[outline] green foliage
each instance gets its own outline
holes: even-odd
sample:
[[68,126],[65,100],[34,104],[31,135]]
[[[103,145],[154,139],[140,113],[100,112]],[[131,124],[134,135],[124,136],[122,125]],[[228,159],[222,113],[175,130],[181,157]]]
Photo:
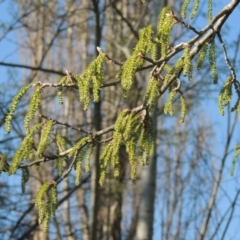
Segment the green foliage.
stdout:
[[24,121],[24,126],[26,130],[27,133],[29,130],[29,122],[33,119],[34,115],[38,109],[40,105],[41,97],[41,86],[38,86],[32,96],[30,100],[30,102],[29,109]]
[[149,82],[144,98],[143,103],[144,107],[148,108],[150,112],[151,111],[154,109],[154,108],[157,102],[159,95],[160,88],[160,84],[158,80],[152,77]]
[[91,99],[91,87],[92,89],[94,102],[98,102],[99,100],[99,95],[100,89],[103,83],[103,62],[105,58],[105,54],[101,53],[100,53],[98,57],[93,61],[81,75],[82,76],[75,76],[73,77],[77,80],[78,88],[79,86],[80,101],[83,102],[84,106],[84,110],[88,110]]
[[22,172],[21,185],[22,193],[26,192],[25,191],[25,186],[29,179],[29,170],[26,166],[26,168],[22,168]]
[[208,43],[204,43],[200,51],[199,52],[198,58],[197,61],[197,70],[200,70],[203,65],[204,61],[205,60],[208,47]]
[[[43,225],[43,231],[47,233],[48,225],[50,217],[54,217],[55,213],[55,211],[57,208],[58,202],[57,197],[57,193],[56,184],[53,180],[42,185],[36,197],[35,204],[36,206],[39,210],[39,218],[38,221],[40,222],[38,223]],[[45,195],[45,199],[44,197]]]
[[134,80],[134,76],[137,70],[138,69],[142,67],[144,62],[143,56],[147,53],[151,51],[153,47],[152,36],[152,26],[149,25],[149,26],[142,29],[140,33],[139,40],[132,53],[131,57],[126,60],[122,67],[120,72],[117,76],[121,79],[121,83],[123,90],[127,91],[131,89]]
[[215,51],[215,44],[213,41],[212,43],[209,50],[209,61],[212,73],[213,80],[214,84],[217,84],[218,80],[218,75],[216,66]]
[[25,159],[29,158],[31,156],[33,148],[33,136],[34,132],[41,128],[43,124],[44,123],[40,123],[36,125],[32,127],[33,128],[29,130],[26,136],[21,144],[15,153],[12,159],[12,160],[9,171],[9,175],[13,174],[16,172],[19,165],[22,160]]
[[199,7],[199,0],[194,0],[194,5],[191,13],[190,18],[194,18],[196,14]]
[[232,176],[233,176],[235,168],[235,166],[237,159],[240,154],[240,146],[236,146],[235,149],[235,153],[233,157],[231,170],[230,173]]
[[64,87],[60,86],[57,88],[57,97],[59,104],[61,104],[62,106],[63,102],[63,98],[62,94],[63,88]]
[[44,123],[44,126],[42,130],[40,141],[38,145],[38,148],[36,154],[37,158],[43,157],[42,156],[43,153],[50,144],[50,141],[48,140],[50,135],[52,126],[53,126],[53,121],[51,120],[49,120]]
[[186,17],[187,8],[190,2],[190,0],[185,0],[183,3],[181,10],[181,15],[184,20]]
[[33,84],[30,84],[20,89],[16,96],[14,97],[10,107],[7,115],[5,121],[5,130],[8,134],[11,130],[11,123],[13,115],[16,109],[17,105],[23,96]]
[[191,57],[190,52],[190,47],[186,47],[184,50],[183,57],[183,74],[186,76],[188,76],[188,79],[191,80],[192,78],[192,73],[193,69]]
[[208,0],[208,21],[210,22],[212,19],[212,0]]
[[169,7],[164,7],[161,12],[159,16],[158,24],[157,29],[157,43],[158,41],[161,45],[161,53],[162,57],[166,57],[170,39],[170,33],[174,22],[174,18],[172,16],[173,13],[171,8]]
[[164,113],[167,114],[171,115],[172,116],[174,112],[173,111],[173,106],[172,102],[173,104],[173,99],[176,92],[174,91],[170,91],[169,94],[167,101],[164,108]]
[[218,99],[218,104],[219,110],[221,115],[224,115],[224,107],[228,105],[230,103],[232,96],[232,81],[231,83],[232,77],[228,77],[223,87],[220,92]]

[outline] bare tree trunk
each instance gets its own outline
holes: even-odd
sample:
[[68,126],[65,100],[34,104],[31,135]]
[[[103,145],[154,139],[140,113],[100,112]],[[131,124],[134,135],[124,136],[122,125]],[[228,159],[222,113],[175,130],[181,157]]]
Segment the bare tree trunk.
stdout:
[[[147,240],[152,239],[153,235],[154,212],[155,192],[156,187],[157,155],[157,149],[158,144],[156,143],[157,139],[155,136],[155,151],[153,156],[150,160],[149,165],[142,168],[141,179],[141,189],[139,209],[138,214],[138,218],[136,232],[136,240]],[[151,22],[157,22],[159,13],[163,7],[167,5],[167,0],[162,0],[160,1],[153,1],[152,4],[153,13],[151,18]],[[158,128],[157,115],[157,106],[153,114],[154,128],[154,132],[156,136],[156,133]],[[158,53],[159,55],[159,50]]]
[[[156,164],[157,160],[157,156],[156,147],[157,145],[155,140],[155,151],[153,156],[150,160],[150,162],[148,166],[144,166],[142,169],[141,178],[141,189],[140,200],[138,220],[136,231],[136,240],[147,240],[152,239],[153,234],[154,212],[155,189],[156,187],[156,170],[157,166]],[[157,107],[154,112],[154,131],[156,134],[157,128]],[[155,138],[156,140],[156,135]]]
[[[91,235],[90,239],[93,240],[97,239],[98,233],[98,223],[97,218],[98,220],[99,204],[99,182],[100,168],[99,164],[100,154],[100,146],[98,143],[95,149],[94,163],[93,161],[91,180],[91,214],[90,223],[91,228],[90,235]],[[100,46],[101,38],[100,12],[99,7],[99,1],[97,0],[92,0],[93,7],[95,16],[95,47]],[[94,125],[96,131],[100,130],[101,128],[101,101],[98,101],[100,102],[94,104],[94,116],[93,127]],[[96,49],[96,55],[98,54]]]

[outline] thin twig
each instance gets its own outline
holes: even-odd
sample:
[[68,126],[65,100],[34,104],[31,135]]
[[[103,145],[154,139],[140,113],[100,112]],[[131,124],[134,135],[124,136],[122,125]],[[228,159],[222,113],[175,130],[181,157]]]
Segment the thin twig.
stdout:
[[234,68],[232,66],[228,57],[226,48],[221,35],[220,32],[217,32],[217,35],[221,43],[223,50],[224,56],[226,63],[228,66],[231,72],[232,80],[232,81],[236,81],[236,74]]
[[202,34],[197,30],[195,29],[197,28],[195,28],[189,24],[188,24],[181,20],[175,15],[173,15],[174,20],[175,18],[176,23],[180,23],[187,28],[191,30],[195,33],[199,35]]
[[71,125],[65,122],[65,123],[60,122],[52,118],[46,116],[42,114],[39,114],[39,116],[43,118],[48,120],[52,120],[53,122],[53,124],[57,124],[62,125],[74,130],[88,134],[92,134],[92,132],[89,132],[81,128],[78,128]]

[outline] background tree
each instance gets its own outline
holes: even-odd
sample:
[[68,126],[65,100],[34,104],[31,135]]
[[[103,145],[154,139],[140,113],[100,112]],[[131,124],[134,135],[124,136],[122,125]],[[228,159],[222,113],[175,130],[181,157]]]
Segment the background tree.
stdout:
[[[231,120],[229,112],[225,148],[218,165],[213,148],[211,122],[207,123],[205,114],[200,114],[195,106],[206,99],[206,93],[211,91],[209,71],[211,68],[214,81],[219,77],[218,92],[223,85],[219,100],[220,113],[223,113],[223,107],[229,104],[235,88],[238,97],[238,83],[234,66],[239,59],[235,55],[230,62],[222,37],[222,27],[240,1],[232,1],[212,19],[211,5],[208,6],[209,25],[205,22],[206,27],[196,28],[189,25],[189,18],[183,21],[181,17],[196,15],[198,4],[207,11],[207,7],[202,2],[194,1],[194,6],[188,6],[188,1],[177,3],[173,1],[151,1],[144,3],[140,1],[94,1],[11,1],[13,21],[10,25],[3,24],[3,38],[13,31],[18,40],[16,44],[21,54],[21,64],[14,64],[4,61],[1,65],[26,69],[17,79],[22,78],[24,85],[31,83],[21,90],[23,96],[13,117],[6,108],[15,92],[4,93],[4,103],[1,107],[3,125],[5,118],[12,120],[12,133],[2,139],[3,147],[1,157],[2,168],[12,174],[16,172],[12,181],[3,172],[1,201],[4,207],[1,213],[3,217],[2,237],[8,239],[66,239],[150,239],[161,235],[163,239],[225,239],[238,199],[239,187],[234,191],[235,197],[229,197],[224,188],[223,176],[227,157],[231,149],[230,144],[236,125],[236,118]],[[27,180],[25,195],[21,195],[18,189],[20,178],[18,169],[22,169],[22,186],[24,191]],[[136,162],[136,157],[143,155],[142,161],[149,161],[150,165],[141,167]],[[215,55],[225,58],[224,62],[218,63],[223,72],[216,70]],[[228,200],[226,210],[220,211],[219,201],[224,198]],[[132,154],[137,140],[145,137],[136,152]],[[224,49],[215,48],[216,39],[219,39]],[[186,109],[188,113],[184,123],[179,124],[179,119],[183,120]],[[5,169],[5,159],[10,163],[10,169]],[[174,6],[174,12],[163,6]],[[14,84],[14,73],[8,77]],[[226,81],[225,71],[232,77]],[[196,65],[199,70],[203,64],[202,69],[199,73],[195,72]],[[176,118],[167,116],[162,113],[173,115],[174,111]],[[80,174],[81,166],[87,173]],[[195,19],[201,19],[200,10]],[[98,181],[105,183],[101,188]],[[13,193],[6,199],[6,193]],[[156,146],[153,152],[151,143]],[[159,18],[160,9],[164,9]],[[208,55],[204,61],[206,50]],[[238,101],[234,108],[238,109]],[[150,153],[154,153],[150,160]],[[113,161],[112,165],[106,161]],[[19,148],[21,142],[25,143]]]

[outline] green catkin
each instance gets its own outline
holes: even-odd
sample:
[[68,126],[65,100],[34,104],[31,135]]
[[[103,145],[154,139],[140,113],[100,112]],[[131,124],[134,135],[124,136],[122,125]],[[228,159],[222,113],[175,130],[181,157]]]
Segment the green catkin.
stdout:
[[206,57],[208,47],[208,43],[204,43],[200,51],[199,52],[198,58],[197,61],[197,69],[198,71],[202,68],[204,61]]
[[168,71],[166,72],[168,73],[173,69],[167,64],[164,65],[164,70]]
[[110,161],[112,154],[112,142],[110,142],[104,149],[100,157],[100,176],[99,183],[102,187],[103,185],[106,177],[106,173],[108,162]]
[[186,102],[185,98],[181,93],[180,97],[181,105],[181,121],[183,124],[186,114]]
[[25,186],[29,179],[29,171],[27,167],[26,168],[22,168],[22,172],[21,185],[22,193],[25,193]]
[[118,133],[119,132],[114,132],[112,143],[112,156],[114,156],[118,154],[119,152],[120,146],[122,142],[122,134]]
[[42,130],[40,141],[38,147],[36,154],[36,155],[38,158],[42,157],[43,152],[44,152],[49,145],[51,143],[48,140],[50,135],[53,124],[53,121],[51,120],[49,120],[44,123],[44,128]]
[[132,138],[134,133],[134,129],[139,125],[139,120],[140,120],[138,115],[131,114],[129,115],[128,116],[127,122],[125,126],[125,130],[123,136],[124,136],[124,140],[127,141],[131,138]]
[[90,147],[89,148],[86,154],[85,163],[85,170],[87,173],[90,172],[90,159],[93,152],[93,147],[92,146]]
[[183,57],[183,73],[186,77],[187,75],[190,81],[192,78],[192,73],[193,69],[191,57],[190,52],[190,47],[186,47],[184,50]]
[[9,175],[10,175],[14,174],[17,170],[19,165],[24,158],[28,158],[32,151],[33,147],[33,136],[34,132],[41,128],[43,124],[44,123],[40,123],[40,124],[35,125],[28,133],[23,141],[15,153],[12,159],[12,161],[9,170]]
[[190,2],[190,0],[185,0],[182,5],[181,11],[181,15],[184,20],[186,17],[187,8]]
[[148,85],[145,96],[144,97],[143,103],[144,107],[148,107],[149,111],[152,111],[154,108],[158,99],[159,94],[160,84],[158,80],[154,78],[151,78]]
[[[38,220],[39,224],[42,224],[43,231],[47,233],[48,225],[50,217],[54,217],[55,215],[55,211],[57,208],[58,203],[57,196],[57,191],[56,187],[55,182],[51,181],[42,185],[36,197],[35,204],[39,211],[39,218]],[[44,198],[44,194],[45,195],[47,196],[47,200],[45,202]]]
[[74,155],[76,152],[77,151],[82,147],[85,145],[87,145],[91,140],[91,138],[89,137],[85,137],[81,139],[75,144],[75,145],[72,150],[69,154],[70,157]]
[[14,97],[10,107],[8,111],[8,113],[5,120],[5,129],[6,133],[9,133],[11,130],[11,124],[13,115],[16,109],[17,105],[26,92],[28,91],[30,87],[32,87],[33,84],[32,83],[20,89],[16,96]]
[[148,165],[150,156],[154,153],[154,149],[153,126],[152,120],[149,116],[145,116],[144,120],[140,116],[136,114],[132,114],[129,110],[125,110],[120,113],[119,117],[116,122],[115,127],[115,131],[113,135],[113,139],[104,149],[101,155],[100,160],[100,185],[103,185],[106,177],[106,172],[109,160],[110,162],[110,159],[114,167],[114,177],[119,177],[119,151],[121,144],[126,144],[126,150],[129,156],[129,160],[132,168],[131,177],[134,184],[136,180],[137,163],[136,154],[137,148],[139,145],[140,159],[141,155],[144,162]]
[[43,232],[45,232],[46,233],[48,229],[48,225],[50,217],[49,211],[46,211],[45,214],[42,224],[42,228]]
[[57,88],[57,95],[58,103],[62,105],[63,103],[63,98],[62,94],[63,88],[64,87],[60,86]]
[[153,30],[151,25],[148,26],[141,30],[139,38],[139,41],[135,47],[133,51],[132,56],[125,61],[118,76],[121,80],[122,89],[126,91],[130,90],[133,84],[135,74],[137,70],[138,69],[142,67],[144,63],[142,56],[151,51],[152,49],[153,44],[152,39],[152,34]]
[[75,185],[78,186],[80,184],[81,180],[81,179],[82,163],[86,153],[88,149],[86,145],[82,150],[81,148],[81,150],[77,157],[75,165],[76,171],[75,181]]
[[57,209],[58,203],[58,198],[57,189],[54,185],[54,187],[52,187],[49,194],[48,194],[50,206],[50,215],[51,217],[55,217],[55,210]]
[[167,101],[164,108],[164,113],[167,114],[171,115],[172,116],[174,114],[173,109],[173,100],[175,93],[175,91],[171,91],[169,94]]
[[190,17],[192,20],[194,18],[197,12],[199,5],[199,0],[194,0],[194,4]]
[[212,0],[208,0],[208,21],[209,23],[212,19],[212,9],[213,11],[212,6]]
[[99,91],[101,87],[102,84],[96,76],[94,76],[92,77],[93,85],[93,100],[94,102],[98,102],[99,100]]
[[148,165],[150,156],[153,155],[154,151],[155,145],[153,134],[153,123],[151,118],[149,116],[146,120],[145,118],[145,123],[141,131],[139,138],[139,145],[140,151],[139,149],[140,155],[140,161],[142,165]]
[[220,92],[218,99],[218,103],[219,111],[221,115],[224,115],[224,107],[228,105],[230,102],[232,98],[232,81],[231,83],[232,77],[228,77],[223,87]]
[[32,96],[30,100],[29,110],[24,120],[24,126],[26,130],[27,133],[29,130],[29,122],[33,119],[34,115],[38,109],[40,105],[41,97],[41,86],[38,86]]
[[124,110],[120,113],[119,113],[118,117],[115,123],[115,128],[114,126],[115,131],[120,132],[118,133],[122,133],[124,132],[126,123],[129,116],[128,115],[132,112],[129,110]]
[[216,65],[215,50],[215,43],[213,42],[210,47],[209,50],[209,61],[212,73],[213,80],[214,84],[217,84],[218,80],[218,75]]
[[112,161],[114,168],[114,177],[117,178],[119,177],[119,171],[120,167],[119,162],[119,151],[117,154],[113,155],[112,156]]
[[41,187],[36,197],[35,202],[36,208],[37,206],[40,210],[42,208],[43,202],[43,197],[44,195],[48,190],[51,184],[50,182],[46,182],[48,183],[44,183]]
[[[56,136],[56,140],[57,148],[57,152],[56,152],[58,156],[61,152],[62,152],[66,151],[67,147],[66,149],[66,140],[63,136],[57,135]],[[63,166],[64,162],[68,161],[67,160],[67,156],[63,156],[56,159],[55,164],[55,166],[54,166],[57,170],[59,175],[62,175],[63,171]]]
[[151,53],[152,58],[155,62],[157,59],[157,44],[152,44]]
[[136,152],[135,154],[136,144],[134,141],[129,141],[128,143],[127,141],[126,148],[127,152],[129,156],[129,159],[131,167],[131,178],[133,183],[135,184],[136,182],[137,165]]
[[166,74],[166,75],[164,80],[167,84],[173,76],[177,77],[180,73],[182,69],[183,65],[183,60],[181,57],[176,63],[174,67]]
[[159,18],[157,29],[157,42],[159,42],[161,46],[161,53],[162,57],[166,57],[169,45],[170,38],[170,34],[173,24],[172,9],[169,7],[165,7],[161,12]]
[[240,154],[240,146],[236,146],[235,149],[235,153],[233,157],[232,164],[230,172],[231,176],[235,175],[234,174],[235,167],[237,159]]
[[84,111],[88,109],[91,101],[91,88],[92,86],[93,98],[94,102],[98,102],[100,99],[100,90],[103,83],[103,62],[105,58],[105,54],[101,53],[87,68],[81,76],[74,76],[74,77],[77,81],[80,97],[80,101],[83,102],[84,107]]

